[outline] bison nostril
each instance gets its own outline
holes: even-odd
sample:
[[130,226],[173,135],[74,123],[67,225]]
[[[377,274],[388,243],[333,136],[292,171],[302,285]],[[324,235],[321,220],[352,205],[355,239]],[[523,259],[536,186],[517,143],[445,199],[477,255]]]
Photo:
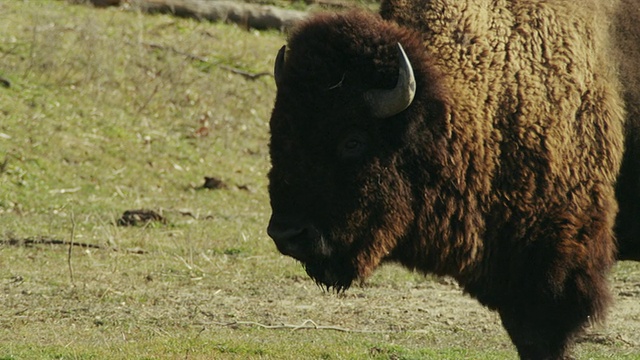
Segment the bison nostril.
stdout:
[[301,234],[305,231],[303,227],[293,227],[281,228],[274,226],[270,224],[267,229],[267,234],[273,239],[277,242],[287,241]]
[[300,235],[305,231],[305,227],[301,225],[296,221],[285,221],[276,217],[277,216],[272,216],[267,229],[267,233],[276,243],[287,242]]
[[272,216],[267,229],[267,233],[274,241],[278,249],[282,254],[290,256],[302,261],[307,255],[307,250],[308,243],[305,238],[308,228],[299,222],[286,218]]
[[277,248],[282,254],[290,256],[302,262],[306,262],[310,261],[315,257],[329,257],[333,251],[332,247],[315,227],[311,224],[286,218],[272,216],[267,229],[267,233],[274,241]]

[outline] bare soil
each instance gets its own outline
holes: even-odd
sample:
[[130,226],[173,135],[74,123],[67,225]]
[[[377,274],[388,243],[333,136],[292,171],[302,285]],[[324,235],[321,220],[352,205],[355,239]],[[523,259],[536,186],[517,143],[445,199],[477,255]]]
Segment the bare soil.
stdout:
[[[366,283],[354,287],[341,294],[323,291],[304,275],[301,268],[299,274],[250,279],[241,273],[228,277],[229,286],[196,293],[192,291],[179,295],[182,301],[189,298],[197,304],[198,313],[191,313],[193,323],[211,327],[256,327],[274,329],[314,329],[364,333],[411,334],[419,338],[416,342],[431,347],[449,347],[470,348],[486,342],[506,351],[513,351],[513,347],[496,313],[487,309],[465,294],[453,280],[411,274],[397,266],[385,265]],[[623,262],[616,267],[612,275],[612,291],[615,301],[605,322],[591,325],[578,341],[578,349],[583,346],[600,346],[619,349],[624,353],[640,355],[640,263]],[[262,257],[242,260],[249,262],[274,262],[274,266],[292,260],[285,258]]]

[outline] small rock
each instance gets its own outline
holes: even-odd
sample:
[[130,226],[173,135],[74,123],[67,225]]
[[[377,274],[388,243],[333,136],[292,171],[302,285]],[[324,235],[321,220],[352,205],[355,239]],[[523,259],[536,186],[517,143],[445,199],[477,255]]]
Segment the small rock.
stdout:
[[210,189],[225,189],[229,187],[221,180],[217,178],[213,177],[204,177],[205,181],[203,187],[203,188]]
[[121,2],[121,0],[90,0],[91,3],[96,7],[104,7],[115,6],[119,6]]
[[128,210],[124,212],[121,218],[117,220],[117,226],[134,226],[145,225],[151,222],[160,222],[165,225],[167,222],[166,218],[160,214],[152,210],[140,209],[138,210]]

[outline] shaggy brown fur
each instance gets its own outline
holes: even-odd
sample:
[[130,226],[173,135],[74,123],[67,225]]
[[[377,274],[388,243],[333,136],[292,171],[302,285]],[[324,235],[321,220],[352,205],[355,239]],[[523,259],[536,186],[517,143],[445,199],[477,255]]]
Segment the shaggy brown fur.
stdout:
[[[613,228],[617,207],[613,187],[622,161],[624,113],[608,27],[616,2],[557,0],[542,2],[531,0],[490,1],[438,0],[431,1],[391,0],[382,3],[382,18],[359,12],[336,15],[319,15],[301,25],[291,36],[279,80],[278,93],[270,124],[272,168],[269,188],[273,213],[268,230],[280,251],[301,261],[312,278],[328,287],[347,288],[353,280],[366,278],[382,261],[396,261],[421,272],[452,276],[476,299],[498,312],[522,359],[561,359],[588,319],[602,318],[609,299],[606,275],[615,258]],[[373,88],[392,88],[396,82],[398,62],[395,45],[400,42],[413,65],[417,87],[415,99],[408,109],[388,119],[373,119],[362,94]]]
[[615,26],[617,39],[621,53],[617,58],[621,60],[621,80],[624,87],[624,96],[627,113],[625,148],[624,158],[616,190],[620,209],[616,224],[616,231],[619,247],[619,258],[623,260],[635,260],[640,261],[640,66],[637,62],[640,58],[640,27],[637,22],[640,17],[640,2],[636,0],[622,0],[615,17]]

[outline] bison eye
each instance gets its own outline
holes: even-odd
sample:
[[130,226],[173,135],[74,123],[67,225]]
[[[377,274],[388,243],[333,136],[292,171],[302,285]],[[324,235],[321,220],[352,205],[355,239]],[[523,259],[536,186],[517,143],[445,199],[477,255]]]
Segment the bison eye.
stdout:
[[342,141],[339,146],[339,154],[342,158],[347,159],[351,159],[359,157],[364,153],[367,148],[367,136],[362,133],[352,133]]

